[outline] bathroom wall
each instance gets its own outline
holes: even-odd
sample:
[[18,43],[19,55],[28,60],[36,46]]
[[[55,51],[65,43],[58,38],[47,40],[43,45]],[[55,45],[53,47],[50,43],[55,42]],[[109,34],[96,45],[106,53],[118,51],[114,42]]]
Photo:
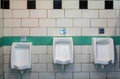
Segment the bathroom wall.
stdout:
[[[4,37],[7,41],[4,40],[5,43],[9,43],[9,41],[13,40],[17,41],[17,38],[20,36],[38,37],[59,36],[64,36],[60,34],[60,29],[64,27],[66,28],[67,32],[65,36],[84,36],[88,37],[99,36],[119,36],[120,34],[119,32],[120,28],[120,9],[119,11],[120,1],[118,0],[114,0],[113,2],[113,6],[105,7],[105,0],[88,0],[88,3],[87,8],[83,6],[79,10],[79,0],[62,0],[62,9],[53,9],[53,0],[36,0],[36,9],[33,4],[33,9],[27,9],[27,0],[10,0],[9,4],[10,4],[9,8],[8,9],[4,9]],[[93,60],[92,45],[83,45],[74,45],[74,63],[69,65],[65,65],[65,69],[61,69],[61,65],[54,65],[52,59],[52,45],[43,45],[33,44],[32,49],[32,70],[25,70],[25,73],[21,76],[18,71],[10,69],[10,57],[11,45],[9,44],[5,44],[4,47],[4,79],[20,79],[22,76],[22,79],[81,79],[118,79],[120,78],[119,57],[119,45],[116,44],[115,47],[116,58],[115,63],[105,67],[105,69],[101,69],[101,67],[102,66],[93,64]],[[104,33],[100,34],[99,33],[99,28],[104,28]],[[33,41],[35,40],[30,39]],[[112,4],[111,1],[110,4]]]
[[[4,64],[3,64],[3,45],[2,44],[3,43],[3,10],[0,8],[0,79],[3,79],[3,77],[4,75],[3,75],[3,67],[4,67]],[[1,6],[1,4],[0,5]],[[1,2],[0,2],[1,3]]]

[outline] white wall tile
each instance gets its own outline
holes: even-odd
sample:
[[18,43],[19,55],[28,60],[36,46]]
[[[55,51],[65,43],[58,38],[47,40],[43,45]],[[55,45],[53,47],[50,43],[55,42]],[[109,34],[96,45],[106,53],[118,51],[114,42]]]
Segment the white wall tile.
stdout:
[[0,39],[3,35],[3,29],[0,29]]
[[13,18],[29,18],[29,10],[13,10]]
[[55,73],[39,73],[39,79],[55,79]]
[[13,36],[29,36],[29,28],[13,28]]
[[109,72],[111,73],[107,73],[107,78],[110,79],[119,79],[120,78],[120,74],[119,76],[120,72]]
[[12,18],[12,10],[4,10],[4,18]]
[[22,19],[22,27],[38,27],[38,19]]
[[69,64],[65,66],[65,72],[68,72],[66,73],[71,72],[81,72],[81,64]]
[[1,51],[0,56],[3,56],[4,52],[4,47],[0,47],[0,53]]
[[99,18],[107,18],[105,19],[110,18],[116,18],[116,11],[114,10],[99,10]]
[[[119,55],[120,55],[119,52],[119,45],[115,45],[114,50],[115,48],[115,60],[118,64],[119,65],[120,60]],[[118,68],[118,70],[120,70],[119,67]]]
[[60,28],[48,28],[48,36],[64,36],[60,34]]
[[3,18],[3,11],[4,10],[0,9],[0,18]]
[[0,66],[0,76],[1,74],[0,79],[4,79],[2,78],[3,74],[3,66]]
[[46,36],[47,34],[47,28],[30,28],[30,36]]
[[10,9],[27,9],[27,0],[11,0],[10,3]]
[[0,78],[3,79],[4,79],[4,75],[1,75]]
[[74,73],[74,79],[81,79],[79,78],[84,79],[89,79],[89,72],[82,72],[78,73]]
[[45,10],[30,10],[30,18],[47,18],[47,11]]
[[33,53],[31,54],[40,55],[38,54],[42,55],[46,55],[47,53],[47,46],[32,46],[32,51]]
[[53,1],[52,0],[48,1],[47,0],[43,1],[41,0],[37,0],[36,3],[36,9],[52,9],[53,7]]
[[[16,73],[5,73],[4,77],[6,77],[3,79],[20,79],[20,75],[19,75]],[[17,75],[17,76],[16,77],[16,75]]]
[[72,79],[72,73],[56,73],[56,79]]
[[37,73],[24,73],[22,77],[22,79],[39,79],[39,74]]
[[60,72],[64,72],[64,68],[63,70],[59,64],[55,64],[51,63],[50,65],[49,62],[47,68],[48,66],[48,72],[57,72],[55,73]]
[[114,9],[120,9],[120,1],[119,0],[117,1],[118,0],[114,1]]
[[120,19],[120,13],[119,8],[118,10],[114,10],[116,14],[115,18]]
[[4,28],[4,36],[12,36],[12,28]]
[[88,1],[88,9],[104,9],[104,1],[99,1],[95,0],[97,1]]
[[82,28],[86,27],[90,27],[90,20],[88,19],[74,19],[74,27],[84,27]]
[[91,27],[107,27],[107,19],[91,19]]
[[47,64],[48,63],[52,63],[52,55],[39,55],[39,63],[46,63]]
[[21,26],[21,22],[20,19],[4,19],[4,27],[20,27]]
[[65,10],[65,18],[81,18],[82,17],[81,13],[82,15],[81,10]]
[[82,18],[98,18],[98,10],[82,10]]
[[116,32],[115,33],[116,36],[120,36],[120,28],[115,28]]
[[64,10],[48,10],[48,18],[64,18]]
[[90,64],[82,64],[82,71],[90,72],[91,71],[98,71],[98,65]]
[[90,59],[88,54],[81,54],[79,55],[75,55],[75,59],[74,57],[75,61],[75,63],[89,63],[90,61],[89,62]]
[[[0,56],[0,61],[1,59],[0,66],[0,67],[3,66],[4,62],[2,61],[4,61],[4,57],[2,56]],[[3,69],[4,68],[0,69],[0,75],[2,73]]]
[[65,36],[81,36],[81,28],[66,28],[66,32]]
[[77,0],[72,1],[68,0],[69,1],[65,0],[67,1],[63,0],[62,3],[62,8],[65,9],[79,9],[79,1]]
[[10,55],[4,55],[4,63],[6,64],[10,63]]
[[82,28],[82,36],[97,36],[98,34],[98,28]]
[[91,72],[90,75],[90,79],[106,79],[106,73],[104,72]]
[[82,46],[74,46],[74,53],[75,55],[83,53],[82,52]]
[[47,70],[47,65],[45,64],[32,64],[32,72],[46,72]]
[[107,35],[110,36],[115,36],[115,28],[107,28],[105,29],[106,31],[105,35],[106,33],[106,37]]
[[82,53],[85,54],[90,54],[91,52],[91,50],[92,46],[86,45],[82,46],[81,45]]
[[10,64],[10,55],[4,55],[4,63],[8,64],[9,62]]
[[56,25],[55,26],[56,22],[55,24],[55,19],[39,19],[39,27],[55,27]]
[[73,27],[73,20],[71,19],[57,19],[57,27]]
[[4,46],[4,54],[8,54],[7,55],[11,53],[11,46]]
[[0,29],[3,29],[4,25],[4,19],[0,19]]
[[108,19],[108,24],[107,22],[108,25],[106,26],[110,27],[115,28],[120,26],[120,19]]
[[11,72],[10,65],[11,64],[4,64],[4,72],[6,73],[7,72]]
[[48,54],[52,55],[53,53],[53,46],[49,46],[47,47],[48,51]]
[[34,64],[38,64],[39,62],[39,55],[32,55],[32,63]]

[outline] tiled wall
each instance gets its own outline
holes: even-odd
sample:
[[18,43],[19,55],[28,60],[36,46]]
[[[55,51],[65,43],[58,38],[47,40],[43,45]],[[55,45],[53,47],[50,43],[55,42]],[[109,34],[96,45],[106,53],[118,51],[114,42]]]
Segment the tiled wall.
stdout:
[[[113,1],[113,9],[105,9],[105,1],[103,0],[89,0],[88,2],[87,9],[79,9],[79,0],[62,0],[62,9],[53,9],[53,0],[36,0],[36,8],[34,9],[27,9],[27,0],[10,0],[10,5],[9,9],[4,9],[4,36],[19,36],[23,35],[28,36],[64,36],[60,34],[60,28],[66,27],[67,32],[65,36],[119,36],[120,20],[120,9],[119,11],[120,6],[120,2],[119,0]],[[101,69],[101,67],[102,66],[93,64],[93,59],[92,46],[90,45],[81,45],[83,46],[78,45],[74,46],[74,63],[69,65],[65,65],[65,69],[61,69],[61,66],[57,65],[54,65],[52,59],[52,46],[48,46],[47,45],[43,46],[33,46],[32,53],[32,69],[31,71],[27,70],[25,72],[22,76],[22,79],[81,79],[118,79],[120,78],[119,59],[119,46],[115,46],[116,55],[116,59],[115,64],[111,65],[105,67],[105,69]],[[21,77],[20,73],[18,71],[10,69],[10,52],[11,46],[4,46],[4,78],[7,79],[20,79]],[[102,28],[106,29],[104,34],[99,34],[98,28]]]
[[3,59],[3,49],[2,44],[3,38],[2,40],[3,36],[3,11],[4,10],[0,9],[0,79],[3,79],[3,68],[4,70],[3,66],[4,68]]

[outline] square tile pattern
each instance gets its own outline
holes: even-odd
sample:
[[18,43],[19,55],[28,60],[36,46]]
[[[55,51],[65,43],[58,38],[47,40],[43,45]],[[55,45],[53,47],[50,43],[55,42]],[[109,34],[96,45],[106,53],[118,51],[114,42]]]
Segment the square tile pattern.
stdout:
[[[88,0],[79,0],[79,7],[78,5],[79,9],[88,9],[89,7],[88,8],[89,3],[88,5]],[[36,0],[27,0],[27,9],[36,9]],[[62,9],[62,0],[53,0],[53,9]],[[10,0],[1,0],[1,8],[4,9],[10,9]],[[109,1],[108,0],[104,1],[105,5],[104,3],[105,6],[105,9],[113,9],[113,5],[114,7],[113,3],[115,3],[111,0]]]

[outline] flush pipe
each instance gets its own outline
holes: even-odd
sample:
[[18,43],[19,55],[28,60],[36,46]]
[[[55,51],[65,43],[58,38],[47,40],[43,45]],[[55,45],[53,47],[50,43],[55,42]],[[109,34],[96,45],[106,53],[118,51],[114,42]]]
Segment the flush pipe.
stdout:
[[22,76],[24,72],[23,70],[20,70],[20,74],[21,78],[22,79]]
[[65,69],[65,65],[63,63],[61,66],[62,69]]
[[103,70],[105,67],[105,65],[102,64],[101,67]]

